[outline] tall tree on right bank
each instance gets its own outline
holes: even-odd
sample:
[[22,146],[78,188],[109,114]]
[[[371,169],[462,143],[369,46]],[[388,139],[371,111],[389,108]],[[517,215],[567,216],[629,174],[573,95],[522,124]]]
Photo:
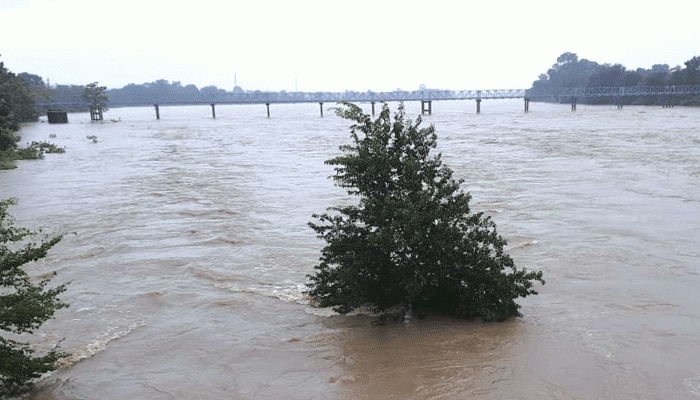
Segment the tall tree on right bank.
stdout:
[[535,281],[545,284],[541,273],[518,268],[504,250],[507,241],[497,234],[495,223],[482,213],[472,213],[469,206],[470,195],[460,190],[461,180],[453,179],[453,171],[442,164],[441,155],[431,155],[438,141],[433,125],[422,129],[420,115],[415,122],[407,119],[402,104],[393,119],[388,106],[384,104],[378,118],[374,120],[356,105],[345,102],[337,111],[338,115],[354,123],[351,127],[352,143],[341,147],[344,154],[325,162],[335,166],[334,182],[360,201],[356,205],[330,207],[326,213],[314,215],[315,221],[309,224],[325,243],[315,275],[310,276],[309,295],[322,307],[333,307],[337,312],[346,313],[363,306],[370,306],[374,311],[383,312],[394,307],[428,309],[461,317],[500,321],[520,314],[515,299],[538,293],[532,288]]

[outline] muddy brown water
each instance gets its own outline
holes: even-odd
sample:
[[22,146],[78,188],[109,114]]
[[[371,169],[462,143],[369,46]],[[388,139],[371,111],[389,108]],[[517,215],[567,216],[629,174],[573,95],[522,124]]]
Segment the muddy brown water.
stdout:
[[[338,146],[350,140],[346,122],[327,111],[321,119],[316,105],[273,105],[268,119],[263,106],[217,106],[217,119],[211,119],[209,107],[162,107],[159,122],[151,108],[110,109],[104,123],[90,123],[88,114],[69,114],[69,125],[29,124],[22,129],[22,141],[47,140],[67,148],[67,153],[20,163],[18,169],[0,172],[0,196],[20,199],[11,211],[19,224],[66,233],[47,259],[29,267],[33,276],[56,270],[55,282],[71,282],[62,299],[71,304],[34,335],[40,348],[62,339],[61,348],[71,354],[59,371],[41,380],[28,399],[694,399],[700,396],[700,108],[579,106],[575,113],[565,105],[530,104],[530,113],[523,113],[521,101],[487,101],[477,116],[471,102],[437,102],[424,122],[435,124],[442,158],[473,196],[472,209],[492,215],[517,265],[544,271],[547,282],[538,295],[520,301],[524,317],[493,324],[436,317],[376,327],[367,315],[336,316],[329,310],[312,308],[303,294],[307,274],[312,273],[322,245],[307,225],[311,214],[348,200],[328,177],[333,171],[322,162],[338,154]],[[406,104],[409,116],[420,113],[420,104]]]

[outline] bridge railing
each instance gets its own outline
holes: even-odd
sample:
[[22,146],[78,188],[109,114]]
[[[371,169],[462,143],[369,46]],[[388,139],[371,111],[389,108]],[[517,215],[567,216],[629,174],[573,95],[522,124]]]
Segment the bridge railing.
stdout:
[[534,89],[528,90],[528,97],[534,98],[539,97],[604,97],[627,96],[669,95],[695,95],[700,94],[700,88],[695,85],[668,85],[664,86],[637,86],[615,87],[611,86],[603,87],[576,87],[562,88],[555,92],[546,90],[542,91]]
[[[670,85],[666,86],[595,87],[580,87],[562,88],[556,91],[545,91],[533,89],[458,90],[429,90],[407,91],[398,90],[389,92],[356,92],[352,91],[340,92],[265,92],[257,91],[241,93],[229,93],[210,97],[200,96],[192,99],[184,100],[176,97],[158,96],[143,100],[139,103],[122,103],[115,101],[109,103],[110,107],[148,105],[156,104],[169,105],[209,104],[261,104],[284,103],[334,103],[342,101],[357,102],[437,101],[444,100],[515,99],[519,98],[536,99],[544,99],[574,97],[605,97],[663,95],[673,96],[680,95],[696,95],[700,94],[699,86],[689,85]],[[40,107],[58,107],[85,106],[81,103],[48,103],[36,103]]]

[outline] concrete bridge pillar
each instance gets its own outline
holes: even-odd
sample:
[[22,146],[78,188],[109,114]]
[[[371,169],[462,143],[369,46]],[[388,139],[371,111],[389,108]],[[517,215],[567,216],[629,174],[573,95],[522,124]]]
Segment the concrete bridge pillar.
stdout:
[[621,87],[623,88],[620,88],[620,95],[618,98],[618,109],[622,109],[624,104],[625,94],[625,87]]
[[432,111],[432,101],[428,100],[429,101],[424,100],[421,100],[421,108],[422,114],[426,114],[431,115]]

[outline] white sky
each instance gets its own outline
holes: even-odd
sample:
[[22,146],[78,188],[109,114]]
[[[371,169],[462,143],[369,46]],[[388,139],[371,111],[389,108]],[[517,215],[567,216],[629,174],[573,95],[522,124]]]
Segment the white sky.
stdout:
[[566,51],[599,63],[620,63],[629,69],[649,68],[654,64],[680,65],[700,53],[700,16],[696,0],[658,2],[599,0],[550,1],[546,0],[353,0],[347,1],[275,0],[0,0],[0,59],[10,71],[35,73],[54,84],[85,84],[95,81],[110,88],[164,79],[202,87],[212,85],[231,91],[235,81],[246,90],[365,91],[415,90],[422,84],[429,88],[452,89],[526,89]]

